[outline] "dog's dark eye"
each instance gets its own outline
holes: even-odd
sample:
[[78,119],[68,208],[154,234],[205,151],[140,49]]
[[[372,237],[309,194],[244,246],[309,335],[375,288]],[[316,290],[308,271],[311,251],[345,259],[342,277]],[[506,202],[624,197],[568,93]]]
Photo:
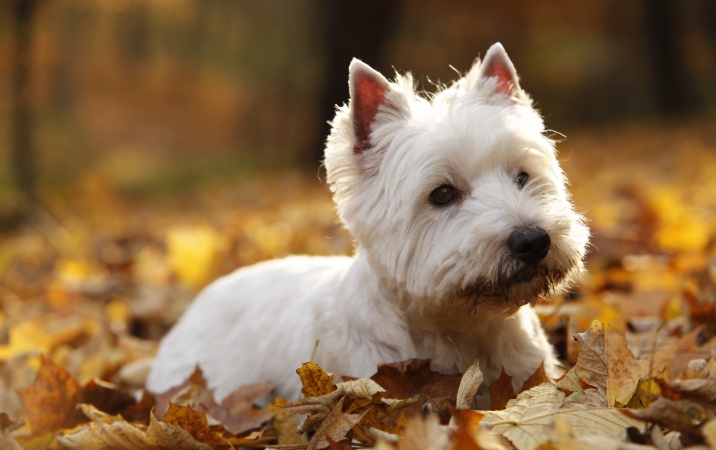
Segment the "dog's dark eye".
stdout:
[[529,178],[529,174],[524,171],[522,171],[518,173],[518,174],[515,178],[515,183],[518,185],[519,189],[523,188],[527,182]]
[[430,199],[432,203],[438,206],[445,206],[451,203],[456,199],[457,195],[456,191],[454,187],[450,185],[442,185],[432,191],[430,195]]

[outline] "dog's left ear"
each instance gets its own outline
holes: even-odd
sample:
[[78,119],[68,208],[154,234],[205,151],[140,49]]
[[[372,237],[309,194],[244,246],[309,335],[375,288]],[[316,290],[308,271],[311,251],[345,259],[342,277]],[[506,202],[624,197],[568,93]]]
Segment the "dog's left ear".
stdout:
[[396,108],[386,99],[391,87],[387,79],[368,65],[357,59],[353,59],[349,67],[350,111],[356,140],[355,153],[360,153],[372,147],[371,136],[378,114],[382,106],[394,109]]
[[496,83],[494,92],[507,95],[509,97],[516,100],[522,100],[527,97],[519,85],[517,73],[513,64],[506,52],[503,46],[499,43],[495,43],[490,47],[481,63],[475,65],[470,72],[469,77],[473,78],[478,88],[486,81],[491,78],[496,78]]

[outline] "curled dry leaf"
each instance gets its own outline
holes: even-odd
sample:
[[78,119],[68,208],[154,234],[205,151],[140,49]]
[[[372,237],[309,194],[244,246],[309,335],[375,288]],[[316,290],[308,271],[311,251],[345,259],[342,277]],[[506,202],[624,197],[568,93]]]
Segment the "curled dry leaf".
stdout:
[[472,409],[475,405],[475,397],[484,380],[484,376],[479,364],[479,357],[473,362],[463,375],[458,388],[456,403],[457,409]]

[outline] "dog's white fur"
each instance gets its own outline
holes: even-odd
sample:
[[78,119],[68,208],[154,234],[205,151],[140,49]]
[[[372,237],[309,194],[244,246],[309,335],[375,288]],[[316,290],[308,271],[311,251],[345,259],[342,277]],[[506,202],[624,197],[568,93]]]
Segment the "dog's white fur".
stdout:
[[[574,212],[552,142],[544,136],[544,123],[519,85],[514,68],[501,45],[496,43],[465,77],[429,98],[416,94],[411,76],[399,76],[393,83],[356,59],[350,65],[351,102],[338,110],[326,148],[325,167],[340,217],[358,245],[354,257],[291,257],[242,268],[207,287],[162,342],[146,385],[151,392],[162,392],[184,381],[198,364],[219,399],[244,384],[267,380],[276,384],[278,396],[295,399],[301,390],[295,370],[311,357],[316,342],[315,362],[337,375],[370,376],[379,364],[415,358],[430,358],[434,369],[446,373],[463,371],[478,357],[488,386],[505,368],[517,390],[544,360],[547,373],[554,375],[557,362],[532,307],[537,298],[560,289],[580,272],[589,234],[581,216]],[[506,243],[511,231],[526,226],[538,226],[548,232],[552,246],[536,272],[524,278],[525,264],[515,257]],[[444,207],[431,202],[431,191],[442,185],[453,185],[459,198]],[[524,187],[515,181],[521,171],[530,175]]]

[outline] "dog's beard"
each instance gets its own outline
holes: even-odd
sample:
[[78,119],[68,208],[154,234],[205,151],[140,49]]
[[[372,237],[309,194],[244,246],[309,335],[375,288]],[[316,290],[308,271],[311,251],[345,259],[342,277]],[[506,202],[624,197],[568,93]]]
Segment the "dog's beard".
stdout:
[[479,277],[471,284],[459,290],[455,296],[466,300],[471,312],[475,312],[479,305],[487,303],[497,306],[506,306],[513,305],[519,307],[556,293],[573,271],[576,264],[572,259],[562,257],[563,262],[553,259],[541,262],[535,265],[528,265],[509,255],[498,264],[497,275],[493,278]]

